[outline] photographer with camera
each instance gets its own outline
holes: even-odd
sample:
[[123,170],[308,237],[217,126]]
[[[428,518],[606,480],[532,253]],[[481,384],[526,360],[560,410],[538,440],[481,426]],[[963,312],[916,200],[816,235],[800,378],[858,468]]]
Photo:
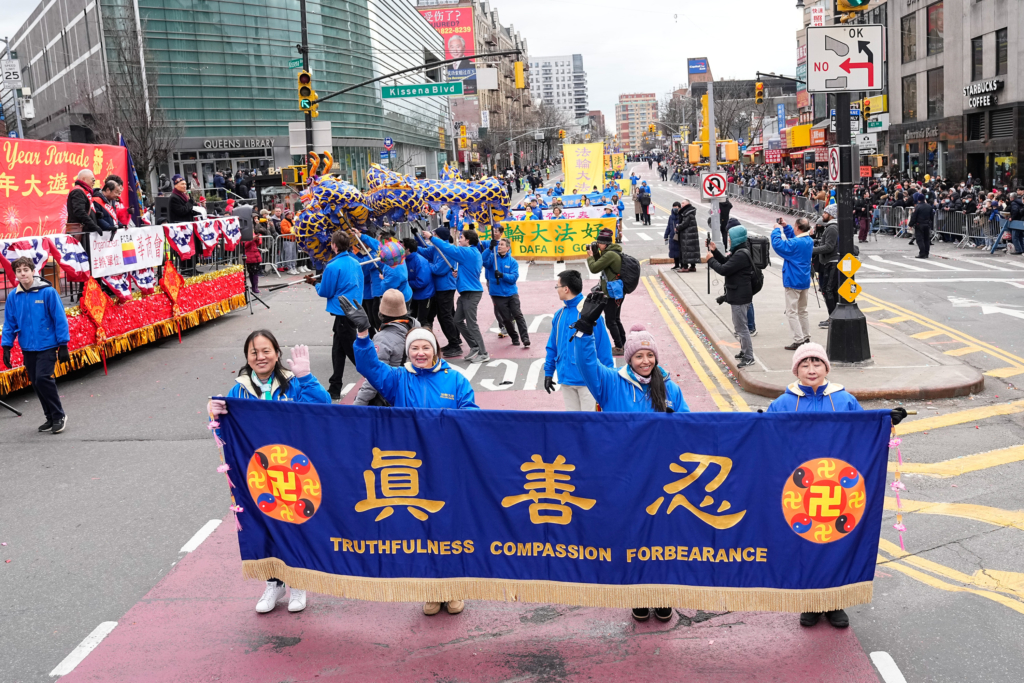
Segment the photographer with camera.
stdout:
[[613,235],[611,229],[603,229],[599,232],[597,240],[589,245],[587,262],[590,273],[601,273],[600,291],[608,296],[609,301],[605,309],[606,324],[614,342],[613,356],[622,356],[626,338],[625,331],[621,322],[621,310],[625,295],[620,276],[622,264],[622,246],[613,242]]
[[808,314],[808,292],[811,282],[811,263],[813,259],[813,241],[810,234],[811,228],[809,221],[803,217],[796,220],[795,230],[780,217],[771,234],[771,244],[776,253],[784,259],[783,270],[783,282],[785,293],[785,313],[793,335],[793,342],[784,348],[788,350],[795,350],[800,346],[810,341]]
[[707,243],[708,252],[702,259],[712,270],[725,277],[725,293],[724,300],[731,305],[733,326],[741,345],[738,368],[746,367],[754,363],[753,351],[750,330],[748,326],[748,314],[753,298],[752,278],[755,267],[749,249],[746,229],[740,225],[729,229],[731,252],[727,257],[719,252],[715,243],[708,238]]

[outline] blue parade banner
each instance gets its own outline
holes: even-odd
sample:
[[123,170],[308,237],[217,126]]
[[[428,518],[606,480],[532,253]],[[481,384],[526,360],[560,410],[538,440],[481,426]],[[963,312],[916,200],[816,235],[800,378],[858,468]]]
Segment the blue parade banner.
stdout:
[[706,413],[648,414],[419,410],[228,399],[220,430],[241,528],[237,534],[246,577],[279,578],[299,588],[353,598],[384,601],[511,600],[613,607],[669,606],[716,610],[824,611],[870,601],[881,523],[891,421],[889,411],[783,414]]

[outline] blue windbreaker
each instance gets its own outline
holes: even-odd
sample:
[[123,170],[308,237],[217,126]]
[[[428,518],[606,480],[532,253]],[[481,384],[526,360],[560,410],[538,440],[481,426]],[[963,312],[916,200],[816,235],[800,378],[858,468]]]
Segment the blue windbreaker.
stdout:
[[410,361],[399,367],[392,367],[379,360],[372,340],[368,337],[358,337],[353,346],[357,371],[393,406],[419,408],[452,408],[477,409],[474,392],[468,379],[442,359],[431,369],[415,368]]
[[796,382],[789,385],[784,393],[769,405],[767,412],[828,412],[859,411],[863,409],[855,398],[841,385],[827,381],[815,391]]
[[432,272],[429,261],[417,251],[406,255],[405,263],[408,270],[409,284],[412,290],[412,300],[418,300],[428,299],[433,296],[435,289]]
[[538,207],[532,207],[530,210],[530,216],[532,220],[543,220],[543,213],[542,209],[539,204]]
[[[571,386],[586,386],[576,364],[576,358],[572,338],[576,331],[571,326],[579,319],[579,308],[584,296],[580,294],[571,299],[563,301],[564,307],[555,313],[552,320],[552,328],[546,346],[546,357],[544,367],[544,376],[555,376],[559,384]],[[615,367],[610,338],[602,315],[595,327],[593,336],[596,340],[596,354],[599,362],[609,368]]]
[[[306,403],[331,404],[331,398],[328,392],[322,387],[317,379],[312,373],[300,378],[295,377],[290,371],[284,370],[285,375],[289,378],[289,385],[287,391],[281,392],[279,381],[275,378],[272,385],[272,396],[274,401],[290,401]],[[249,375],[236,376],[236,383],[228,393],[228,397],[235,398],[260,399],[260,393]]]
[[560,187],[556,185],[556,186],[553,190],[553,195],[556,196],[560,196],[564,195],[564,188]]
[[4,322],[0,346],[12,347],[17,337],[22,351],[37,352],[55,348],[70,343],[69,329],[65,311],[58,292],[46,281],[37,277],[27,291],[19,284],[6,300],[4,315]]
[[373,299],[371,273],[376,277],[377,271],[374,265],[369,263],[372,257],[364,255],[359,255],[354,257],[359,261],[363,277],[363,301]]
[[351,252],[344,252],[337,255],[328,262],[323,271],[320,282],[315,285],[318,295],[327,299],[326,311],[336,316],[345,316],[338,301],[339,296],[344,295],[354,304],[362,304],[364,289],[363,276],[359,262]]
[[454,246],[442,240],[432,240],[432,245],[453,264],[458,264],[457,288],[458,292],[473,291],[483,291],[480,277],[482,270],[482,260],[480,251],[475,247],[471,246],[461,247]]
[[[495,258],[495,252],[488,248],[481,256],[488,284],[488,291],[491,296],[506,297],[518,294],[517,282],[519,275],[519,265],[509,252],[503,257],[499,255]],[[496,277],[496,271],[501,273],[502,277],[499,283]],[[495,261],[497,261],[497,271],[495,269]]]
[[783,284],[785,288],[801,290],[807,290],[811,284],[811,273],[812,253],[814,245],[813,239],[808,232],[798,238],[790,225],[785,225],[786,240],[782,240],[782,231],[777,227],[772,230],[771,237],[771,243],[774,250],[784,259],[783,270]]
[[384,275],[382,282],[383,289],[381,293],[389,289],[395,289],[402,292],[406,302],[410,301],[413,293],[409,283],[409,279],[408,268],[404,262],[395,266],[390,266],[386,264],[382,264]]
[[[575,347],[576,363],[588,388],[604,412],[654,412],[648,394],[649,385],[642,384],[637,381],[628,363],[617,370],[601,365],[596,360],[594,335],[586,335],[574,339],[572,343]],[[690,412],[680,389],[671,379],[668,374],[660,365],[656,368],[662,373],[666,387],[667,406],[674,412]]]

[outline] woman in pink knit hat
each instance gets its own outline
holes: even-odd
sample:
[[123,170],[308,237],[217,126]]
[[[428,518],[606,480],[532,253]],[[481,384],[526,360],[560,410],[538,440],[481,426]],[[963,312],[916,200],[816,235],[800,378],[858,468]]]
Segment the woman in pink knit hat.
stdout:
[[[830,363],[825,350],[820,344],[807,343],[798,347],[793,356],[792,371],[798,380],[789,385],[784,393],[770,404],[766,412],[830,412],[859,411],[863,409],[856,399],[841,385],[828,381],[827,376],[830,371]],[[800,619],[801,626],[810,627],[816,625],[823,614],[832,626],[845,629],[849,624],[849,618],[843,609],[823,613],[807,612],[801,614]]]

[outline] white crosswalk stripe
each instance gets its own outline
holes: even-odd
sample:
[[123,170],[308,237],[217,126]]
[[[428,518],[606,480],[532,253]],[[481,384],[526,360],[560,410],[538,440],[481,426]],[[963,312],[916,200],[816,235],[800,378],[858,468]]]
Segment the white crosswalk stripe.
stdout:
[[642,240],[647,241],[651,241],[652,237],[645,233],[640,232],[642,233],[638,233],[638,235]]

